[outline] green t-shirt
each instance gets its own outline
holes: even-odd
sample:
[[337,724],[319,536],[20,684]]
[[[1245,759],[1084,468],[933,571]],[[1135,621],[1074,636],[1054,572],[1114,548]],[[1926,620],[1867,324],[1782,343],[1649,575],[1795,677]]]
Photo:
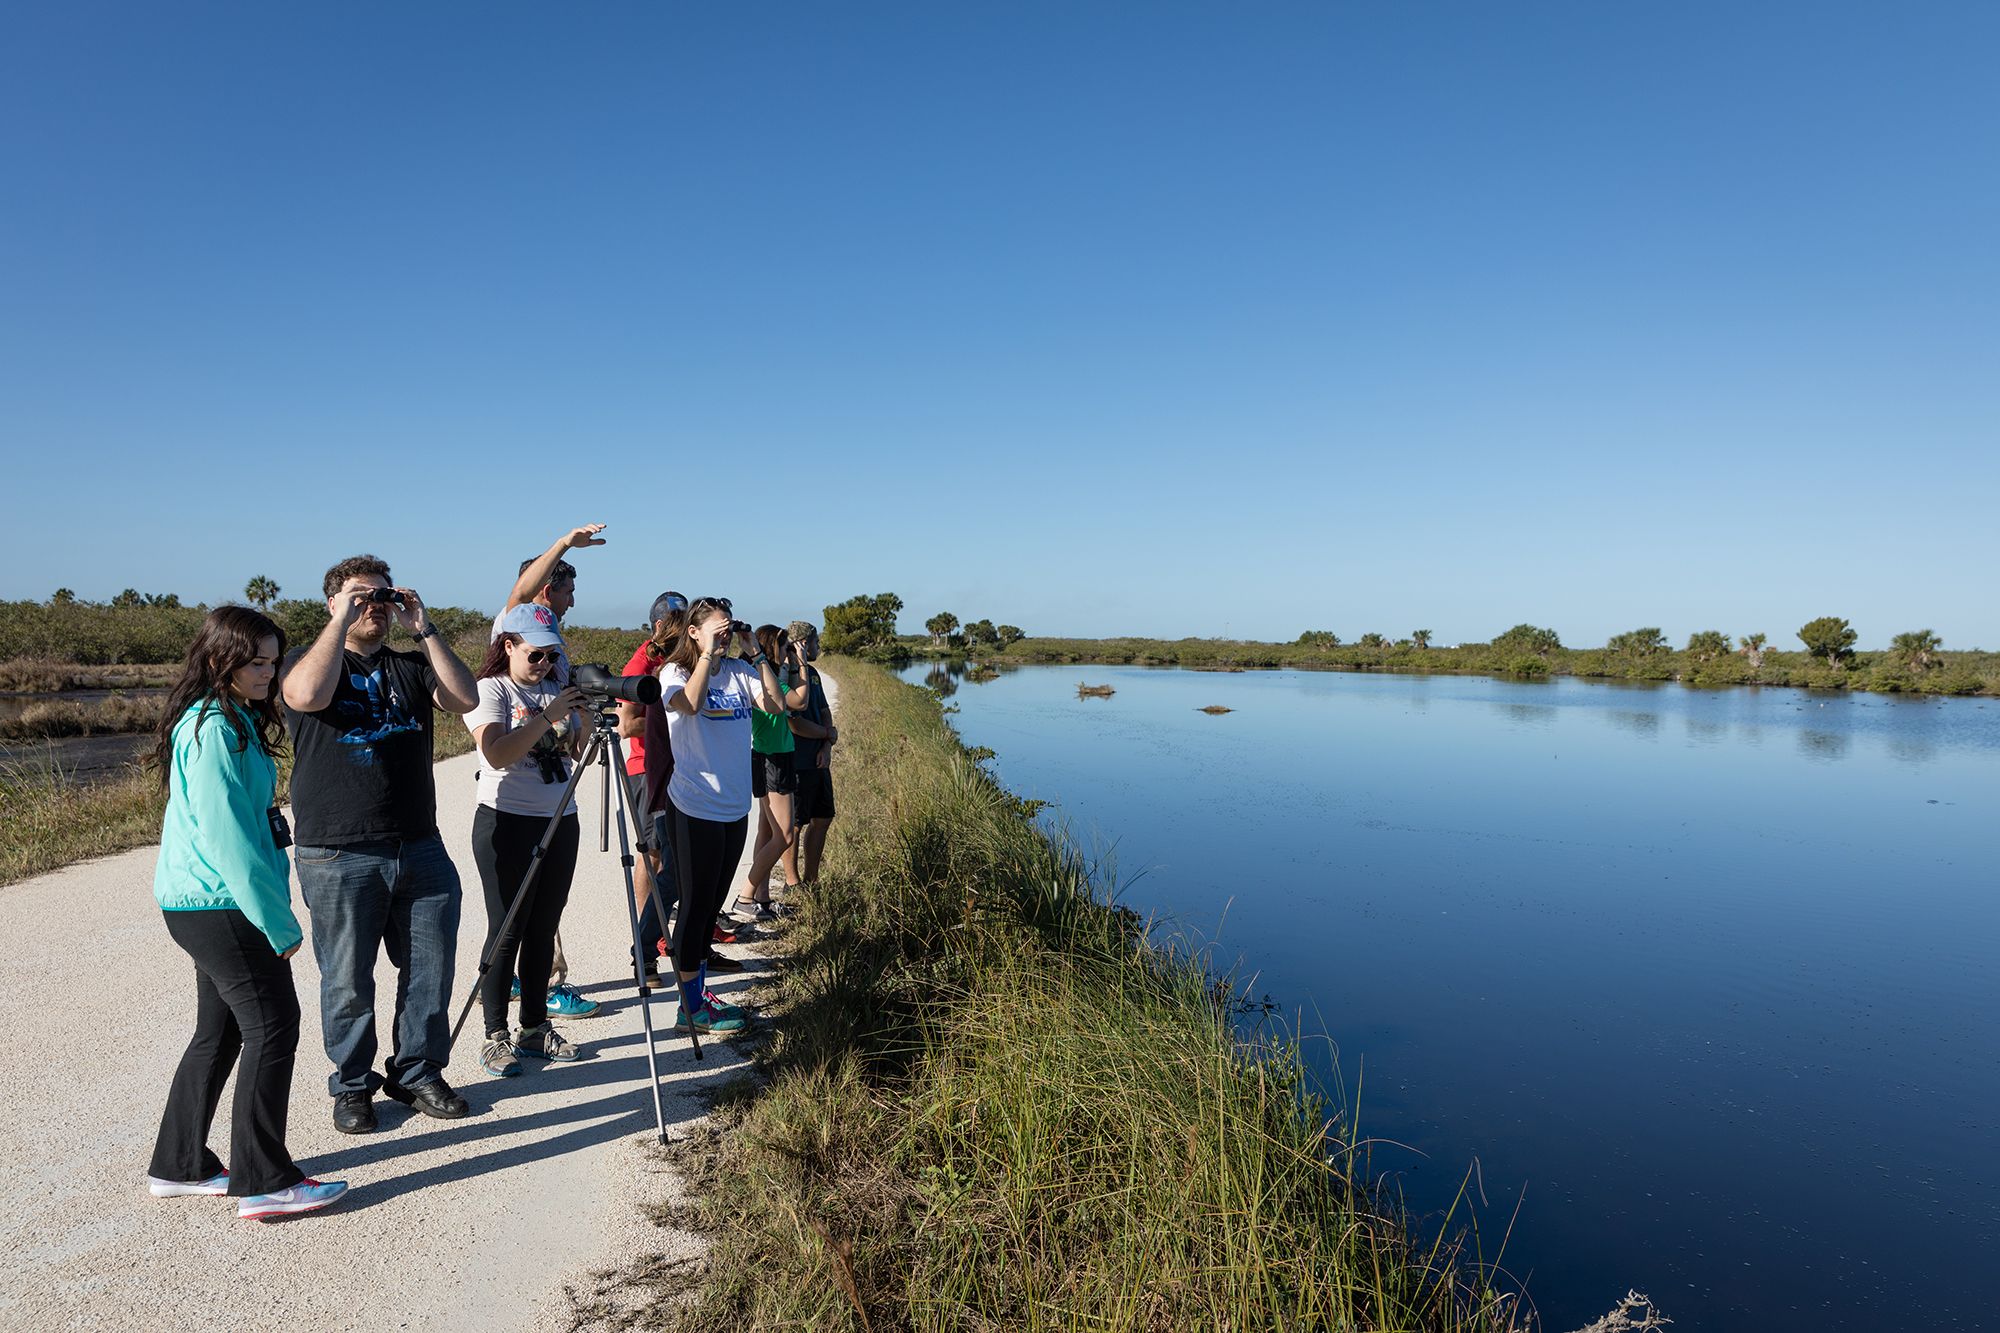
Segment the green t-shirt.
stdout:
[[[788,715],[783,713],[772,714],[752,709],[753,751],[761,755],[791,754],[794,749],[794,737],[789,726]],[[776,673],[781,693],[789,689],[786,673],[781,670]]]

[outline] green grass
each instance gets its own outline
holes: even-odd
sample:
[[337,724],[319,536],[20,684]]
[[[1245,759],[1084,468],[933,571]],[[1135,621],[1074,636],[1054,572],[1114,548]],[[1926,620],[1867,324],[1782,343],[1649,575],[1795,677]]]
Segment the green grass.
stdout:
[[1202,1329],[1502,1330],[1518,1325],[1513,1302],[1488,1290],[1457,1244],[1420,1249],[1403,1220],[1367,1187],[1352,1133],[1306,1085],[1296,1047],[1241,1040],[1230,995],[1192,958],[1147,944],[1138,919],[1111,902],[1096,868],[1043,835],[958,744],[932,696],[865,664],[838,662],[842,737],[835,764],[841,803],[826,879],[797,916],[773,1009],[783,1020],[761,1061],[767,1080],[722,1108],[723,1130],[679,1156],[697,1202],[693,1220],[717,1238],[705,1281],[661,1297],[655,1313],[675,1327],[862,1328],[911,1330]]

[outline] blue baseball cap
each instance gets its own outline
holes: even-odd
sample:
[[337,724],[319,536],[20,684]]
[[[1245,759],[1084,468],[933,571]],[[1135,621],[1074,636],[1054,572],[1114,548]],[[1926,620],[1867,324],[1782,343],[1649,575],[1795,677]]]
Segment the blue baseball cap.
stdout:
[[667,591],[659,595],[652,604],[649,623],[656,623],[674,612],[685,612],[689,607],[689,601],[682,595],[673,591]]
[[518,635],[528,645],[534,647],[562,647],[564,642],[558,630],[556,616],[549,608],[536,603],[525,603],[511,608],[502,616],[499,627],[501,632]]

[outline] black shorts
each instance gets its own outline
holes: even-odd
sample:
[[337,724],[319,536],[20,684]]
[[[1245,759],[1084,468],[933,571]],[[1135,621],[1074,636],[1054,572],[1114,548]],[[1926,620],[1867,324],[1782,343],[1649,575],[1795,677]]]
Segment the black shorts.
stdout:
[[836,814],[834,794],[830,770],[816,767],[796,771],[797,786],[793,804],[794,824],[804,825],[815,820],[832,820]]
[[753,753],[752,776],[753,796],[760,798],[770,794],[791,795],[797,788],[791,753],[772,755]]

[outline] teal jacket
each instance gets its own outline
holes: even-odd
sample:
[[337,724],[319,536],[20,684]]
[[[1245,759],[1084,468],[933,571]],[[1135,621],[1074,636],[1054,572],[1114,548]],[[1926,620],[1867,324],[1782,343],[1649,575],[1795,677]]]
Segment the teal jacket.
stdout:
[[239,751],[233,727],[213,700],[192,704],[174,725],[168,796],[154,886],[156,900],[165,911],[240,909],[279,954],[301,942],[304,934],[291,906],[288,856],[273,841],[267,814],[275,794],[276,765],[257,742],[251,721],[246,714],[247,744]]

